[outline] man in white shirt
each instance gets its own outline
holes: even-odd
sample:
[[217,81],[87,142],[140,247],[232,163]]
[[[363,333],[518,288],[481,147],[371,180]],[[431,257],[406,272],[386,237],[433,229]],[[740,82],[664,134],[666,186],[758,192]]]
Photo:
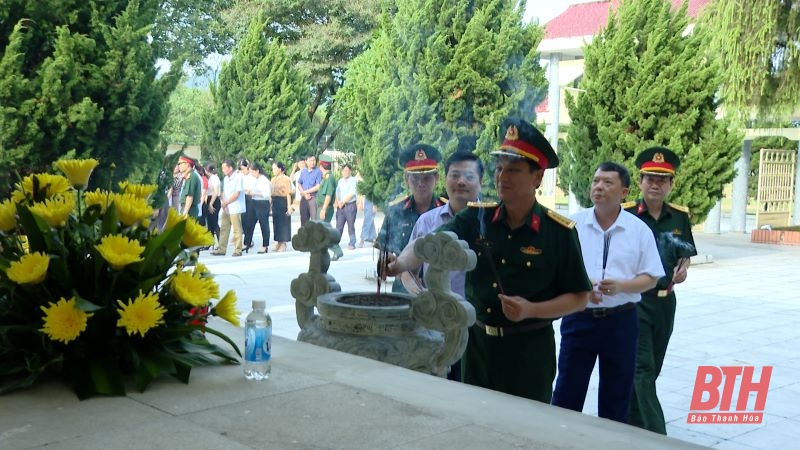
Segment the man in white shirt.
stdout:
[[357,207],[356,203],[357,199],[357,180],[351,176],[351,166],[346,162],[341,169],[341,177],[337,182],[335,199],[334,204],[336,220],[336,227],[342,238],[345,224],[347,224],[348,229],[349,241],[348,249],[351,250],[355,249],[356,240],[355,229],[355,222],[357,211]]
[[216,252],[212,252],[211,255],[221,256],[226,255],[231,228],[233,228],[234,251],[232,256],[242,256],[242,247],[243,243],[242,239],[243,231],[241,217],[246,210],[245,203],[245,197],[242,176],[234,169],[232,160],[225,160],[222,164],[222,170],[225,176],[223,183],[221,200],[219,248]]
[[563,317],[561,325],[562,340],[558,362],[558,376],[551,404],[581,412],[595,361],[599,358],[600,389],[598,395],[598,416],[627,423],[634,378],[638,331],[638,319],[636,305],[641,299],[640,293],[652,288],[664,273],[653,232],[636,217],[621,208],[621,202],[629,192],[630,175],[622,165],[604,161],[596,171],[590,188],[590,197],[595,206],[574,215],[586,271],[594,286],[586,310]]

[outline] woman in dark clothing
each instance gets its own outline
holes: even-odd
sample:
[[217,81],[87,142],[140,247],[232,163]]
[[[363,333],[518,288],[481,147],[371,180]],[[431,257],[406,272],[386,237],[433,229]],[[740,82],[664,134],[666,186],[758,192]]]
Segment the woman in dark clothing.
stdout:
[[281,253],[287,249],[287,243],[291,238],[291,215],[293,210],[292,203],[292,191],[291,180],[285,173],[285,165],[279,161],[272,164],[272,211],[274,238],[276,242],[274,250]]

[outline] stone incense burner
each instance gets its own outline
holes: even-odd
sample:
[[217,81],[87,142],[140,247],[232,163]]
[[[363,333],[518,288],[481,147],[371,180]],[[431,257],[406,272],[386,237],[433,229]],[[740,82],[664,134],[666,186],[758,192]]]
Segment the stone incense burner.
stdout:
[[311,221],[305,224],[292,239],[293,248],[310,253],[309,271],[296,277],[291,284],[291,294],[296,300],[297,321],[301,329],[298,340],[439,376],[445,376],[448,367],[457,361],[465,350],[468,336],[467,330],[475,321],[475,308],[450,289],[449,272],[455,270],[470,270],[475,267],[476,257],[464,241],[460,241],[451,233],[438,233],[429,235],[417,241],[414,247],[416,255],[430,265],[424,280],[428,289],[415,296],[409,294],[366,292],[342,292],[339,283],[327,273],[330,263],[328,248],[339,240],[340,234],[327,223]]

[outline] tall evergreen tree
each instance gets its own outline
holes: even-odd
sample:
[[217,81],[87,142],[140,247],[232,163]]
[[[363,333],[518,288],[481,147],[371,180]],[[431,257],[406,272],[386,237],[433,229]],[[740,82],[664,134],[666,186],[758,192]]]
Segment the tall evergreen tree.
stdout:
[[[157,77],[156,54],[147,34],[158,13],[158,3],[153,1],[110,1],[101,3],[69,1],[5,2],[0,6],[0,125],[0,166],[24,172],[46,170],[52,161],[73,150],[78,157],[96,157],[102,164],[90,181],[95,185],[105,185],[112,179],[151,177],[157,174],[163,155],[157,148],[159,131],[166,118],[166,100],[178,80],[180,64],[164,76]],[[8,186],[12,176],[8,169],[0,174],[0,186]],[[114,172],[108,169],[113,162],[117,168]]]
[[296,67],[308,77],[311,95],[308,105],[308,114],[315,126],[314,142],[324,149],[332,143],[339,130],[333,123],[336,109],[333,97],[343,82],[343,74],[350,61],[363,51],[375,28],[380,11],[381,0],[272,0],[268,2],[261,0],[238,0],[235,6],[225,13],[231,28],[235,31],[246,26],[245,18],[263,12],[267,22],[267,36],[280,41],[286,46],[286,50]]
[[[695,221],[702,221],[722,194],[723,185],[731,181],[734,174],[733,164],[739,153],[741,134],[729,129],[729,121],[716,119],[718,103],[716,95],[720,79],[719,68],[707,55],[709,35],[700,26],[686,34],[688,23],[685,4],[677,11],[671,11],[671,2],[664,0],[627,0],[610,15],[607,25],[585,49],[585,73],[576,99],[568,94],[567,103],[572,122],[561,155],[562,163],[558,172],[561,188],[571,189],[583,206],[590,206],[589,187],[597,163],[608,160],[623,163],[635,174],[634,160],[639,151],[654,145],[668,146],[682,158],[680,176],[674,187],[670,200],[690,207]],[[638,187],[632,182],[630,198],[639,196]]]
[[774,121],[797,111],[797,106],[800,101],[800,2],[791,0],[763,0],[731,1],[717,0],[711,3],[699,23],[710,31],[711,38],[711,54],[718,58],[724,70],[721,92],[726,113],[746,122],[756,118]]
[[218,82],[210,87],[215,106],[206,119],[207,143],[206,153],[212,158],[218,160],[234,156],[243,156],[252,160],[272,158],[287,163],[300,155],[313,152],[311,123],[306,112],[308,98],[307,81],[293,66],[281,43],[266,36],[266,22],[261,14],[252,22],[247,34],[238,45],[230,61],[222,67]]
[[341,114],[340,120],[346,123],[357,145],[355,149],[361,160],[362,190],[375,201],[382,202],[398,193],[402,184],[397,159],[400,149],[414,142],[423,141],[441,148],[447,157],[464,141],[477,141],[478,153],[485,154],[496,142],[496,127],[504,118],[512,113],[533,121],[535,105],[544,97],[545,79],[535,50],[543,35],[539,26],[522,24],[522,5],[502,0],[461,0],[454,2],[412,0],[398,3],[395,15],[385,12],[370,48],[354,60],[346,73],[346,83],[337,96]]
[[210,92],[208,88],[191,87],[184,84],[179,84],[169,98],[169,104],[170,108],[167,120],[161,132],[161,141],[171,144],[202,145],[205,132],[204,118],[211,110],[213,104]]

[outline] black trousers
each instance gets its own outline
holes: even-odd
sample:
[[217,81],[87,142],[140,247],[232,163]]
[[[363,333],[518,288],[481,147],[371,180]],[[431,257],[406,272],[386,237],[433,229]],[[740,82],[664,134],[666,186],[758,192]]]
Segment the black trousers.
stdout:
[[273,222],[274,240],[277,242],[289,242],[291,239],[291,217],[287,215],[288,207],[287,201],[285,196],[272,196],[272,216]]
[[254,244],[252,243],[256,223],[259,224],[262,235],[262,247],[268,247],[270,239],[270,229],[269,222],[270,204],[270,200],[252,200],[248,206],[246,215],[252,211],[251,222],[248,223],[249,228],[245,228],[245,235],[244,242],[246,247]]
[[209,203],[211,199],[211,196],[207,196],[207,200],[203,205],[203,217],[206,219],[204,224],[207,228],[214,236],[218,238],[219,234],[219,211],[221,204],[220,200],[221,199],[217,198],[212,206],[213,206],[215,210],[214,213],[209,212]]
[[252,196],[246,194],[245,199],[245,204],[246,210],[242,215],[243,241],[244,248],[252,246],[252,239],[254,232],[256,220],[255,217],[255,208],[253,204]]

